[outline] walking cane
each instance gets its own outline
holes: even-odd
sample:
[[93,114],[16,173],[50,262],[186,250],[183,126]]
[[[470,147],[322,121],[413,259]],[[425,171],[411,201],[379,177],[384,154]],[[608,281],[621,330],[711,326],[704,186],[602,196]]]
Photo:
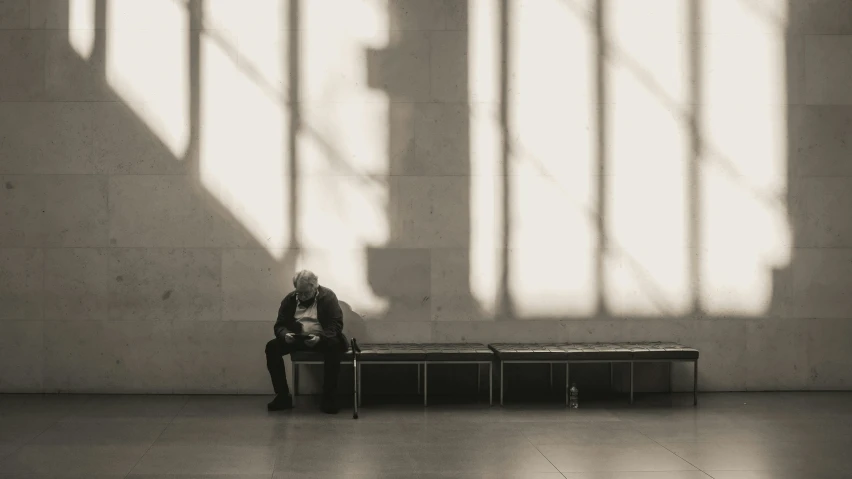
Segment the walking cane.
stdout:
[[358,377],[358,359],[361,351],[354,337],[350,341],[353,357],[353,400],[353,419],[358,419],[358,409],[359,387],[360,387]]

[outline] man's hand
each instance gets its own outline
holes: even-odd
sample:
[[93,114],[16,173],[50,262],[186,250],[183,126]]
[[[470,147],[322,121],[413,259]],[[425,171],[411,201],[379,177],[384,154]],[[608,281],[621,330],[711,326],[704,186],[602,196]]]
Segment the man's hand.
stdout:
[[290,344],[292,344],[295,340],[295,335],[292,333],[286,333],[284,337],[285,343]]
[[312,334],[310,334],[308,339],[304,341],[304,344],[309,347],[312,347],[319,343],[320,338],[318,335]]

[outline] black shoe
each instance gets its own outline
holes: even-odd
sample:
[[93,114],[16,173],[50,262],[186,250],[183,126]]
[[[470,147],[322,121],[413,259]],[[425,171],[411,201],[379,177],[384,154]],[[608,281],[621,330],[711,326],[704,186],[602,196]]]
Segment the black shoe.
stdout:
[[288,410],[293,408],[293,401],[292,396],[288,394],[286,395],[278,394],[272,402],[268,403],[267,407],[269,411]]
[[325,398],[322,400],[321,407],[322,412],[329,414],[337,414],[339,411],[339,407],[335,398],[331,397],[329,398]]

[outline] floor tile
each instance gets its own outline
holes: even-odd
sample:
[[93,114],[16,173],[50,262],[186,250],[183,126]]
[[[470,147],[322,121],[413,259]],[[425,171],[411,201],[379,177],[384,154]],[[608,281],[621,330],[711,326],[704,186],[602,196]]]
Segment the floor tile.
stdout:
[[15,444],[22,444],[31,440],[49,428],[58,421],[56,418],[51,416],[47,417],[42,417],[37,414],[29,413],[25,415],[9,416],[4,416],[0,417],[0,443]]
[[707,475],[715,479],[847,479],[852,478],[852,473],[847,474],[829,471],[823,471],[808,469],[803,470],[783,470],[761,471],[705,471]]
[[655,441],[633,428],[623,424],[613,425],[608,424],[594,425],[570,425],[547,423],[526,423],[519,428],[532,444],[537,446],[546,445],[560,445],[609,444],[656,445]]
[[126,479],[270,479],[270,474],[129,474]]
[[133,474],[271,474],[275,465],[276,447],[246,446],[230,446],[155,444],[139,461],[132,471]]
[[48,473],[38,473],[34,474],[30,473],[0,473],[0,479],[125,479],[125,474],[100,474]]
[[700,471],[623,471],[619,472],[605,472],[563,473],[563,477],[569,479],[710,479],[704,472]]
[[58,421],[28,443],[32,445],[96,445],[111,446],[151,444],[159,437],[169,423],[152,419],[106,419],[102,418],[84,419],[71,418]]
[[273,446],[285,441],[289,437],[287,425],[274,421],[264,420],[256,418],[227,418],[219,419],[211,417],[179,417],[174,419],[162,433],[158,439],[158,445],[209,445],[232,446]]
[[780,470],[805,470],[817,466],[835,470],[842,467],[844,459],[843,450],[829,444],[774,444],[765,442],[723,444],[719,443],[691,444],[677,444],[665,446],[672,452],[702,470],[735,470],[739,471]]
[[171,395],[93,395],[82,401],[69,411],[68,417],[136,418],[170,419],[179,414],[188,400],[187,396]]
[[[401,477],[399,473],[370,472],[372,473],[352,473],[337,475],[333,476],[345,479],[396,479],[402,477],[409,479],[564,479],[563,475],[559,473],[476,473],[450,472],[410,472]],[[273,479],[325,479],[329,476],[325,473],[301,473],[285,472],[276,472]]]
[[82,474],[48,473],[38,473],[34,474],[28,473],[0,473],[0,479],[125,479],[125,474]]
[[658,445],[546,445],[538,447],[547,459],[562,472],[624,471],[680,471],[695,470],[696,468],[663,447]]
[[25,445],[4,458],[0,462],[0,473],[67,474],[127,474],[133,466],[145,453],[150,444],[112,446],[104,445],[90,446],[55,445]]
[[478,447],[469,446],[461,447],[446,444],[437,446],[425,445],[419,445],[412,453],[416,471],[429,472],[495,472],[516,474],[520,473],[545,472],[559,472],[538,449],[530,444],[524,445],[495,446],[487,444],[483,444]]
[[362,409],[361,419],[354,421],[348,413],[331,416],[320,413],[314,397],[298,397],[297,409],[279,414],[266,412],[267,396],[0,395],[0,479],[107,479],[127,476],[136,479],[234,479],[338,477],[364,479],[368,478],[557,479],[564,477],[576,479],[793,479],[852,478],[852,393],[738,393],[709,395],[700,407],[647,405],[627,407],[619,403],[589,404],[579,412],[549,405],[515,405],[504,409],[472,404],[457,405],[381,404]]
[[415,470],[415,462],[411,455],[412,447],[406,445],[400,440],[394,445],[377,445],[358,443],[334,443],[326,444],[321,441],[301,442],[285,446],[281,451],[275,465],[275,471],[284,471],[294,473],[324,473],[330,476],[343,474],[366,473],[387,473],[406,474]]

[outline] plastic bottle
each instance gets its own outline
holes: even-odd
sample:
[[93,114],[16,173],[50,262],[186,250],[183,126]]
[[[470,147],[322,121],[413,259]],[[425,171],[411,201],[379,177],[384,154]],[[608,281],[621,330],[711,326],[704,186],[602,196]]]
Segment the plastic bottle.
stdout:
[[579,391],[577,387],[576,388],[576,383],[572,383],[572,385],[569,391],[569,407],[576,410],[579,406]]

